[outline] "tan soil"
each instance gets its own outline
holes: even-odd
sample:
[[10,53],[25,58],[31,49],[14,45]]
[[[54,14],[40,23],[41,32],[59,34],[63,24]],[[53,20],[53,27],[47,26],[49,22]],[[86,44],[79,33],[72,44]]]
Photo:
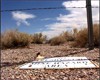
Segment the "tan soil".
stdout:
[[24,64],[24,63],[33,61],[35,56],[38,53],[36,52],[40,52],[43,56],[47,57],[64,56],[85,56],[91,59],[93,59],[92,61],[95,63],[100,64],[98,63],[99,57],[99,51],[96,47],[94,50],[88,51],[88,49],[82,48],[70,48],[66,45],[55,46],[43,45],[31,45],[30,48],[25,48],[11,49],[1,50],[1,80],[99,80],[99,69],[70,69],[54,70],[46,70],[42,69],[36,70],[21,70],[17,67],[20,65]]

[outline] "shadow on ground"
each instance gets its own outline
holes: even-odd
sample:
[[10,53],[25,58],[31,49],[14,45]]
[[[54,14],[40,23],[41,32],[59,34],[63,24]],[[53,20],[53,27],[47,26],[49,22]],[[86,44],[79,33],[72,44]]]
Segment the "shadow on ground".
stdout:
[[31,62],[33,60],[29,60],[27,61],[15,62],[14,63],[6,62],[1,62],[1,69],[3,67],[7,67],[17,65],[21,65],[22,64]]
[[[8,62],[1,62],[1,68],[4,67],[6,67],[18,65],[23,65],[21,64],[32,62],[32,60],[26,60],[28,61],[15,62],[12,63]],[[72,52],[64,56],[66,56],[73,55],[86,52],[90,50],[83,50],[81,51]],[[98,60],[97,57],[96,59],[92,59],[92,61],[94,61]],[[62,57],[58,55],[59,56],[54,56],[57,57]],[[99,58],[99,57],[98,56],[98,58]],[[90,60],[91,60],[91,59],[90,58]]]

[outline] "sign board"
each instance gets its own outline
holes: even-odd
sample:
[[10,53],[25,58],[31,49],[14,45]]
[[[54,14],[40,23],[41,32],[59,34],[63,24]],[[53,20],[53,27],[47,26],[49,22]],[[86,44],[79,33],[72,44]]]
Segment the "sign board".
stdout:
[[44,59],[41,61],[35,61],[21,65],[20,68],[21,69],[45,69],[43,68],[48,69],[57,69],[72,68],[95,68],[96,66],[90,61],[85,57],[53,57],[55,58],[50,58]]

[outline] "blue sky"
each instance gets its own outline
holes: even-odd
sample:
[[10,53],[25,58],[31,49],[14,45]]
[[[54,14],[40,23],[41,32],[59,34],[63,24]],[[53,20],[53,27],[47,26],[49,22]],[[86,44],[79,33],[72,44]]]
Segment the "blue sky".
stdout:
[[[66,8],[67,9],[50,10],[37,10],[21,11],[4,12],[2,12],[1,17],[1,31],[4,32],[5,30],[12,29],[16,29],[16,27],[19,31],[24,32],[31,34],[32,34],[36,33],[41,32],[45,35],[49,36],[50,37],[56,36],[61,33],[61,32],[66,31],[72,28],[79,28],[81,27],[82,29],[82,26],[86,25],[86,13],[85,9],[70,9],[66,7],[68,7],[77,6],[75,7],[85,6],[85,2],[79,1],[34,1],[30,0],[32,1],[25,0],[27,1],[7,0],[2,0],[1,7],[2,10],[16,9],[20,9],[35,8],[52,7],[62,7],[62,6]],[[99,14],[99,10],[95,9],[94,8],[93,13],[94,11],[93,16],[94,19],[92,20],[98,20],[97,18]],[[98,2],[96,1],[97,2],[93,3],[93,6],[98,6]],[[81,17],[81,21],[80,19]]]

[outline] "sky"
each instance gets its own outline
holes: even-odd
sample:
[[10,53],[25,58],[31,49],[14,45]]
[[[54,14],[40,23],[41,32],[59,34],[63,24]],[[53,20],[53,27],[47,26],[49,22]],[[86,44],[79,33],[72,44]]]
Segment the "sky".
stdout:
[[[74,28],[81,29],[85,27],[87,27],[87,17],[86,8],[66,8],[69,7],[84,7],[86,6],[86,2],[84,0],[80,1],[75,1],[69,0],[63,1],[65,0],[56,1],[48,0],[50,1],[43,0],[45,1],[27,0],[2,0],[1,5],[1,10],[19,9],[37,8],[41,8],[56,7],[65,7],[65,9],[61,9],[47,10],[28,10],[20,11],[2,12],[1,15],[1,32],[3,32],[7,30],[14,29],[18,29],[19,31],[29,33],[29,34],[40,33],[40,32],[48,36],[46,37],[51,38],[57,36],[63,32],[66,31],[70,31]],[[98,23],[99,19],[99,8],[93,8],[92,9],[92,13],[93,23]],[[94,0],[92,2],[92,7],[98,6],[99,7],[99,0],[97,1],[98,0],[94,1]]]

